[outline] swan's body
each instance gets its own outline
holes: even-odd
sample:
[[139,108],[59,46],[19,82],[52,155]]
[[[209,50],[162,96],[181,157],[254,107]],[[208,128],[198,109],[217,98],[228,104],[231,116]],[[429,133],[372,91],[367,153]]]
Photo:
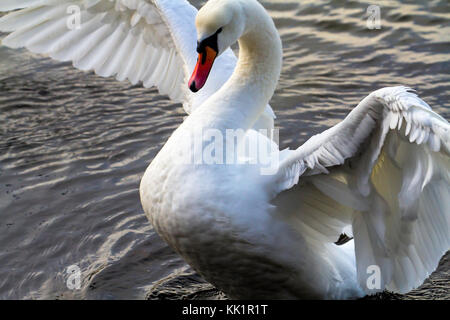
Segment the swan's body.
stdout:
[[[190,115],[173,134],[145,172],[140,189],[143,208],[158,233],[204,277],[233,298],[353,298],[384,289],[405,292],[419,285],[435,269],[440,258],[450,246],[450,157],[450,127],[447,121],[432,111],[429,106],[408,89],[402,87],[386,88],[373,92],[358,105],[343,122],[312,138],[296,150],[279,151],[275,143],[254,129],[273,129],[273,119],[269,101],[275,89],[281,69],[281,41],[271,19],[260,4],[253,0],[211,0],[196,17],[200,55],[212,52],[204,50],[201,43],[215,41],[217,60],[205,87],[196,94],[188,93],[186,81],[195,63],[195,10],[183,0],[173,1],[94,1],[90,7],[80,0],[92,26],[104,24],[105,33],[97,36],[98,47],[84,43],[74,55],[67,35],[48,29],[62,22],[56,6],[44,7],[36,1],[24,1],[30,8],[8,15],[0,20],[0,30],[14,31],[3,43],[12,46],[25,46],[34,51],[47,53],[56,58],[74,61],[76,67],[95,70],[103,76],[112,75],[157,86],[177,101],[181,101]],[[196,149],[192,138],[199,130],[212,128],[225,136],[228,129],[242,129],[247,133],[232,144],[263,142],[271,151],[277,167],[273,174],[262,175],[260,164],[219,164],[192,163],[190,150]],[[380,288],[367,287],[369,267],[377,265],[381,273]],[[44,25],[35,14],[35,22],[21,29],[16,21],[38,11],[47,12]],[[344,231],[354,236],[354,240],[338,247],[334,243]],[[169,35],[148,39],[144,36],[150,29],[166,31]],[[239,38],[240,54],[238,63],[229,48]],[[134,53],[126,64],[121,63],[120,56],[132,48]],[[196,68],[189,87],[196,92],[199,81]],[[22,7],[17,3],[0,8],[8,10]],[[83,27],[72,39],[83,40]],[[120,48],[112,54],[108,51],[115,43]],[[165,70],[159,80],[154,71]],[[156,60],[161,51],[167,58]],[[94,20],[101,15],[113,18]]]

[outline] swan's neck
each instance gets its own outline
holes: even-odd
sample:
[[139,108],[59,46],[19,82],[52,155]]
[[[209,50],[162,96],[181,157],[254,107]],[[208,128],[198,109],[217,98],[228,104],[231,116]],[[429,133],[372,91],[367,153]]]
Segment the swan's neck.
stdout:
[[254,1],[243,1],[243,5],[248,7],[246,11],[247,15],[246,30],[239,40],[239,59],[234,72],[230,78],[218,92],[212,96],[214,103],[210,111],[215,113],[216,118],[222,125],[228,129],[238,128],[243,129],[249,129],[260,116],[274,93],[280,75],[282,60],[282,49],[281,40],[272,20],[263,7]]

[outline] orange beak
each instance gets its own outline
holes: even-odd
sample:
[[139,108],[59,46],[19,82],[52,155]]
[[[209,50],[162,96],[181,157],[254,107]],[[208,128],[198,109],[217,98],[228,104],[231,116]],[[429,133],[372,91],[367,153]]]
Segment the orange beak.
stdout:
[[217,56],[217,51],[208,46],[206,46],[204,51],[199,54],[196,66],[190,79],[188,83],[189,87],[192,92],[196,92],[200,90],[205,84],[212,68],[214,62]]

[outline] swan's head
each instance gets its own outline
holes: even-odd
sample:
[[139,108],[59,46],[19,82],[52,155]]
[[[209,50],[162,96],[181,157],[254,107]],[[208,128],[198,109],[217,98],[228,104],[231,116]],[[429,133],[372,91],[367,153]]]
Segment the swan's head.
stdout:
[[244,32],[245,28],[245,15],[239,0],[209,0],[199,11],[196,18],[196,24],[198,40],[197,49],[198,55],[199,53],[197,64],[189,81],[189,87],[191,91],[196,92],[204,86],[211,70],[215,59],[238,40]]

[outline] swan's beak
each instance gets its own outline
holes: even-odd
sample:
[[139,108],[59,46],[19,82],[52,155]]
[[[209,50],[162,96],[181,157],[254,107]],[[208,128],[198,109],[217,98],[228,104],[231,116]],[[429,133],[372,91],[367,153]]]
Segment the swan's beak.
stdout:
[[203,51],[199,53],[199,54],[196,66],[190,79],[188,84],[191,91],[196,92],[200,90],[204,86],[206,82],[215,60],[217,56],[217,51],[208,46],[205,46]]

